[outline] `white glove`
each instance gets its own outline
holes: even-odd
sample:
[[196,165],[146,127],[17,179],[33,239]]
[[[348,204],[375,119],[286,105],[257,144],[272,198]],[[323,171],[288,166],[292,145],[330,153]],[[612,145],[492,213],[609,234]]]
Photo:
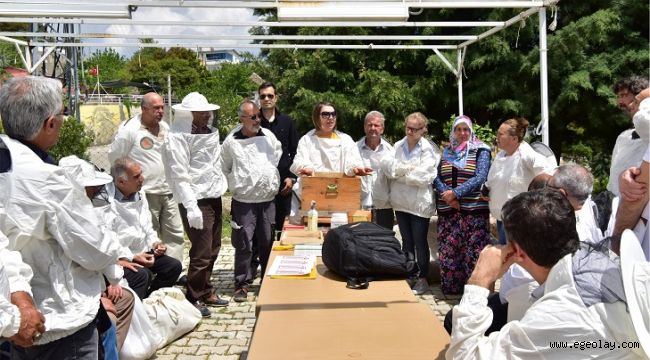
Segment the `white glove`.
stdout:
[[203,229],[203,217],[201,211],[195,203],[187,208],[187,218],[190,228],[200,229],[198,230]]

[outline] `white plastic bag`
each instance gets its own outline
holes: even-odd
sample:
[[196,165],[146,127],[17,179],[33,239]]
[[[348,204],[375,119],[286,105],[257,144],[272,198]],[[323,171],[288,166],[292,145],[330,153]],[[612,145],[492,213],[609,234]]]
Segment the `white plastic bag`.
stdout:
[[160,339],[158,346],[160,348],[180,337],[195,328],[202,318],[200,311],[186,299],[182,291],[176,288],[166,287],[155,291],[146,299],[143,302],[154,332]]
[[140,360],[150,358],[156,351],[159,347],[161,340],[158,334],[154,332],[153,328],[145,307],[137,295],[134,294],[134,306],[131,323],[124,343],[119,355],[121,360]]

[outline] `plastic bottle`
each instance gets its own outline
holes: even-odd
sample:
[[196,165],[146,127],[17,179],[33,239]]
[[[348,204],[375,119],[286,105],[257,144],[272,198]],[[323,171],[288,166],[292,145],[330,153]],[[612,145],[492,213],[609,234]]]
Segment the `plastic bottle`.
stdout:
[[314,231],[318,230],[318,212],[316,209],[316,201],[312,199],[310,209],[308,212],[308,220],[307,229],[310,231]]

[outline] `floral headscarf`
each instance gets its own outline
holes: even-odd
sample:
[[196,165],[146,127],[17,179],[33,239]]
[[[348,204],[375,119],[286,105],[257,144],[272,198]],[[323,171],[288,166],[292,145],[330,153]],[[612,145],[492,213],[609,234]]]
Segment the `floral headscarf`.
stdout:
[[[490,150],[490,147],[477,138],[474,132],[471,119],[467,116],[461,115],[454,120],[449,137],[450,142],[449,146],[445,147],[443,153],[443,158],[455,167],[461,169],[465,167],[468,154],[472,150],[482,148]],[[468,141],[461,143],[455,136],[455,128],[462,123],[467,125],[470,131],[470,135]]]

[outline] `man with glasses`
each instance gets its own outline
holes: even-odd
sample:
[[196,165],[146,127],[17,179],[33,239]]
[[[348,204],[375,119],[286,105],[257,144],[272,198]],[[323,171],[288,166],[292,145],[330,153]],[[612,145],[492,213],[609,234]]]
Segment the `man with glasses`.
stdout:
[[166,179],[162,155],[162,149],[165,138],[169,131],[169,125],[162,120],[164,113],[164,103],[162,97],[152,91],[144,95],[141,105],[142,112],[126,122],[118,131],[108,153],[108,158],[111,163],[120,158],[128,157],[136,161],[142,167],[143,175],[146,179],[143,187],[152,217],[153,228],[168,247],[167,254],[183,263],[183,232],[181,219],[178,208]]
[[580,240],[585,242],[594,243],[600,242],[603,236],[601,231],[598,227],[598,212],[596,207],[591,199],[591,195],[593,188],[593,176],[588,169],[578,164],[570,163],[558,167],[547,183],[547,187],[559,191],[567,197],[575,211],[576,217],[576,227]]
[[[11,169],[0,173],[0,230],[9,240],[8,249],[19,251],[24,263],[30,266],[33,276],[28,286],[19,291],[23,298],[20,304],[12,296],[11,300],[19,307],[36,307],[38,311],[21,314],[33,317],[27,323],[34,346],[27,347],[32,341],[14,342],[12,349],[12,359],[98,359],[98,335],[95,322],[101,315],[100,298],[102,277],[101,270],[116,262],[119,248],[112,242],[108,233],[103,232],[90,201],[79,184],[71,179],[63,169],[55,165],[47,151],[57,143],[63,119],[60,115],[63,101],[60,81],[32,76],[9,79],[0,90],[0,112],[5,135],[0,135],[0,143],[10,157],[0,160],[0,168]],[[29,296],[29,291],[33,296],[33,303]],[[119,279],[110,279],[112,284]],[[11,272],[20,270],[12,267]]]
[[278,169],[281,181],[279,187],[279,191],[274,200],[276,210],[275,223],[275,229],[278,233],[282,231],[284,220],[289,213],[291,208],[291,190],[296,180],[296,176],[289,170],[295,156],[299,138],[295,124],[291,117],[282,113],[277,109],[276,105],[278,97],[276,90],[276,86],[270,82],[264,82],[259,86],[258,91],[261,109],[261,126],[270,130],[275,136],[282,146],[282,155],[278,164]]
[[224,139],[222,157],[222,169],[228,181],[228,186],[232,194],[232,244],[235,249],[235,262],[234,266],[235,284],[234,302],[246,302],[248,290],[254,279],[251,264],[253,243],[257,247],[261,263],[263,278],[270,253],[273,236],[273,220],[275,216],[274,199],[280,183],[280,176],[277,167],[282,154],[282,146],[270,130],[261,127],[259,111],[255,103],[246,100],[240,104],[238,113],[241,124]]

